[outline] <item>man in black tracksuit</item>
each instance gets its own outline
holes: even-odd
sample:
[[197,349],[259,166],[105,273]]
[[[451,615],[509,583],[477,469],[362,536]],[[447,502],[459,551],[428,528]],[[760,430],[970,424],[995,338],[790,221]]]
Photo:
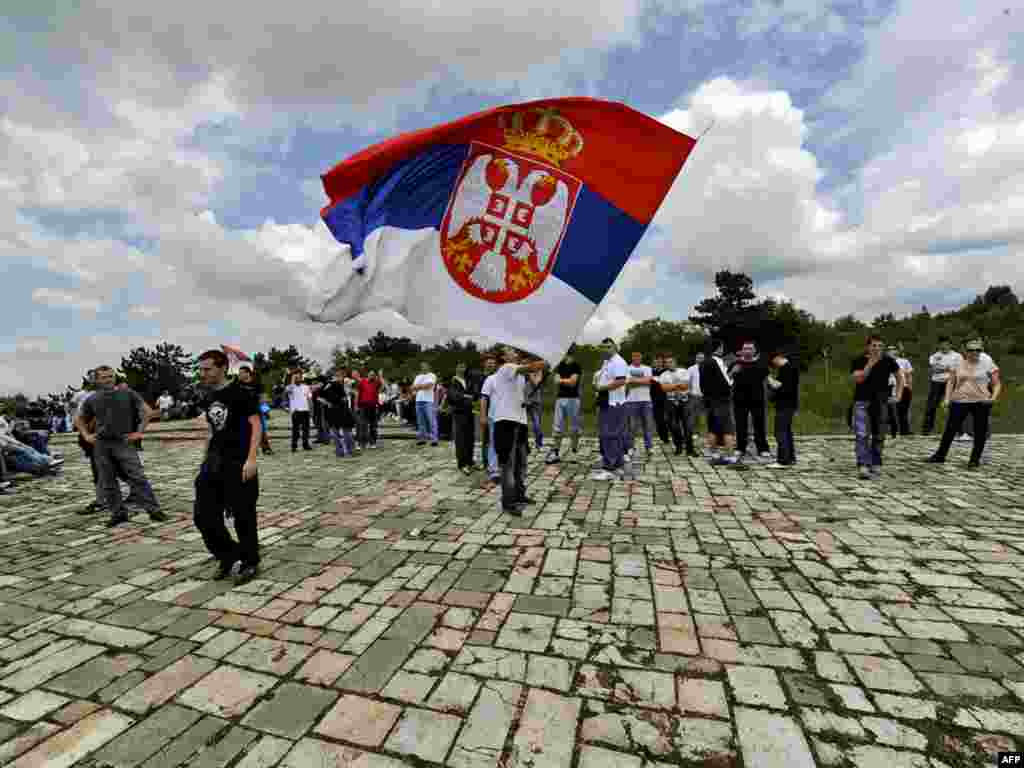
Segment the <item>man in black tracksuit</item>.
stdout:
[[658,380],[666,370],[665,359],[665,354],[660,354],[655,357],[650,390],[653,414],[657,432],[662,443],[667,445],[669,438],[669,427],[671,415],[669,411],[672,406],[667,405],[667,397]]
[[468,475],[476,468],[473,459],[475,429],[473,407],[474,395],[466,377],[466,367],[464,363],[457,363],[455,374],[448,385],[447,397],[451,412],[457,462],[459,471]]
[[766,433],[765,382],[769,374],[768,368],[756,355],[755,345],[750,341],[743,345],[740,355],[733,367],[734,388],[733,394],[737,435],[737,456],[743,456],[746,452],[748,440],[748,419],[753,419],[755,445],[761,459],[766,461],[771,459]]

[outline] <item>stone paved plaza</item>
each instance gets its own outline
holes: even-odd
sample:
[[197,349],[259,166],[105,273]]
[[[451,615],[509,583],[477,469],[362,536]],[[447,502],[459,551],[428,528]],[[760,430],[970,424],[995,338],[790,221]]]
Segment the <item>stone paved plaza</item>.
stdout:
[[885,478],[867,482],[856,479],[849,436],[798,439],[800,465],[793,471],[717,468],[657,451],[631,483],[602,484],[588,480],[596,445],[586,440],[578,460],[546,468],[538,451],[530,456],[530,492],[537,502],[519,520],[499,513],[497,493],[480,473],[469,479],[455,472],[453,451],[394,439],[354,459],[336,460],[328,447],[260,457],[263,574],[243,587],[209,580],[215,568],[191,522],[192,483],[201,442],[147,440],[146,468],[171,522],[153,525],[143,513],[115,530],[75,512],[93,497],[88,465],[70,442],[63,475],[19,482],[15,494],[0,497],[0,763],[15,766],[282,767],[637,768],[641,766],[934,768],[993,765],[996,751],[1024,748],[1024,438],[998,435],[991,465],[966,472],[967,446],[956,445],[946,466],[920,464],[935,442],[915,437],[888,444]]

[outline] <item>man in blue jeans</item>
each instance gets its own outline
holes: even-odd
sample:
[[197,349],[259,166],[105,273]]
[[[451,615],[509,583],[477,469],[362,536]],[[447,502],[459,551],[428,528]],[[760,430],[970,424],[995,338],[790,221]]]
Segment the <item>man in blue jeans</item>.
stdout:
[[627,450],[633,452],[636,427],[642,428],[647,458],[651,458],[653,443],[652,434],[654,425],[653,404],[651,393],[652,384],[658,386],[651,367],[644,365],[641,352],[635,351],[631,354],[627,384]]
[[437,447],[439,442],[437,414],[435,397],[437,378],[430,370],[429,364],[425,361],[420,364],[421,372],[414,380],[411,390],[415,396],[415,404],[417,423],[417,445],[423,446],[429,439],[432,446]]
[[557,398],[555,404],[553,430],[553,444],[544,460],[548,465],[560,462],[559,453],[564,431],[568,431],[571,436],[573,454],[577,453],[582,430],[580,424],[580,391],[582,368],[574,359],[575,344],[573,345],[555,370],[555,378],[558,385]]
[[[865,353],[851,361],[851,377],[855,385],[853,412],[853,428],[855,433],[856,461],[860,480],[880,479],[884,447],[888,402],[899,402],[904,384],[903,374],[895,358],[885,354],[883,342],[879,336],[871,335],[866,340]],[[889,394],[889,376],[896,376],[896,385],[893,394]]]

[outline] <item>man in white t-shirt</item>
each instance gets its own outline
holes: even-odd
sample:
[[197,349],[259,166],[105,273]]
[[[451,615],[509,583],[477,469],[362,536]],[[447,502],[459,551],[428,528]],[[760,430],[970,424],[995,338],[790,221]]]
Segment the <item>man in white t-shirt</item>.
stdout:
[[900,401],[896,406],[898,430],[901,437],[911,435],[910,422],[910,411],[912,400],[912,379],[913,367],[910,361],[904,355],[902,345],[897,348],[896,357],[897,363],[903,373],[904,385]]
[[693,443],[693,435],[689,421],[688,408],[690,377],[688,369],[677,368],[674,356],[669,355],[664,358],[665,370],[657,379],[666,395],[666,417],[675,447],[675,455],[681,455],[685,446],[688,457],[697,456]]
[[930,378],[928,396],[922,431],[922,435],[929,435],[933,431],[935,422],[936,412],[945,395],[946,383],[951,372],[960,366],[963,360],[962,356],[952,349],[951,341],[948,336],[939,336],[939,349],[929,357],[929,368]]
[[415,396],[415,404],[417,424],[417,445],[423,446],[429,439],[432,446],[438,446],[438,424],[435,398],[437,383],[437,378],[430,370],[429,364],[425,361],[420,364],[421,372],[415,377],[411,390]]
[[167,421],[169,417],[169,412],[174,404],[174,399],[166,389],[163,394],[157,399],[157,404],[160,411],[161,421]]
[[621,474],[624,479],[632,476],[632,466],[626,457],[627,404],[627,392],[626,387],[629,376],[629,368],[625,361],[618,353],[617,345],[613,339],[607,337],[602,343],[604,359],[603,365],[599,372],[597,389],[600,414],[600,438],[603,444],[603,467],[592,475],[593,480],[610,480]]
[[687,369],[689,386],[688,391],[687,418],[691,434],[699,434],[700,419],[704,413],[704,402],[700,382],[700,367],[705,359],[705,353],[701,352],[696,355],[694,364]]
[[652,368],[643,364],[642,352],[634,351],[631,356],[627,381],[627,450],[631,452],[633,448],[637,427],[642,427],[647,458],[650,458],[652,451],[652,434],[654,421],[651,391],[651,384],[654,380]]
[[312,450],[309,440],[310,420],[310,412],[313,394],[312,388],[303,382],[303,371],[297,371],[292,375],[291,382],[285,389],[292,424],[291,435],[291,452],[297,452],[300,431],[304,450]]
[[488,397],[489,406],[492,410],[494,426],[494,443],[501,475],[501,503],[503,511],[519,517],[524,506],[533,502],[526,494],[525,473],[529,442],[526,406],[526,379],[524,374],[544,370],[545,362],[540,360],[524,364],[519,363],[519,354],[514,348],[506,346],[502,350],[503,365],[489,378]]

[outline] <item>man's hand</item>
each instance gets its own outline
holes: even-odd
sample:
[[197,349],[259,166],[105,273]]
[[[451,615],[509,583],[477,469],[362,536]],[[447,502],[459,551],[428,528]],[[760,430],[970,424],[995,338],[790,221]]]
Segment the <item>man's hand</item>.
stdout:
[[95,445],[97,439],[95,434],[86,433],[82,435],[83,439],[90,444]]
[[244,463],[242,470],[242,481],[247,482],[254,478],[257,474],[257,465],[256,460],[250,458]]
[[144,433],[140,431],[128,433],[124,436],[124,440],[128,442],[132,442],[137,441],[143,439]]

